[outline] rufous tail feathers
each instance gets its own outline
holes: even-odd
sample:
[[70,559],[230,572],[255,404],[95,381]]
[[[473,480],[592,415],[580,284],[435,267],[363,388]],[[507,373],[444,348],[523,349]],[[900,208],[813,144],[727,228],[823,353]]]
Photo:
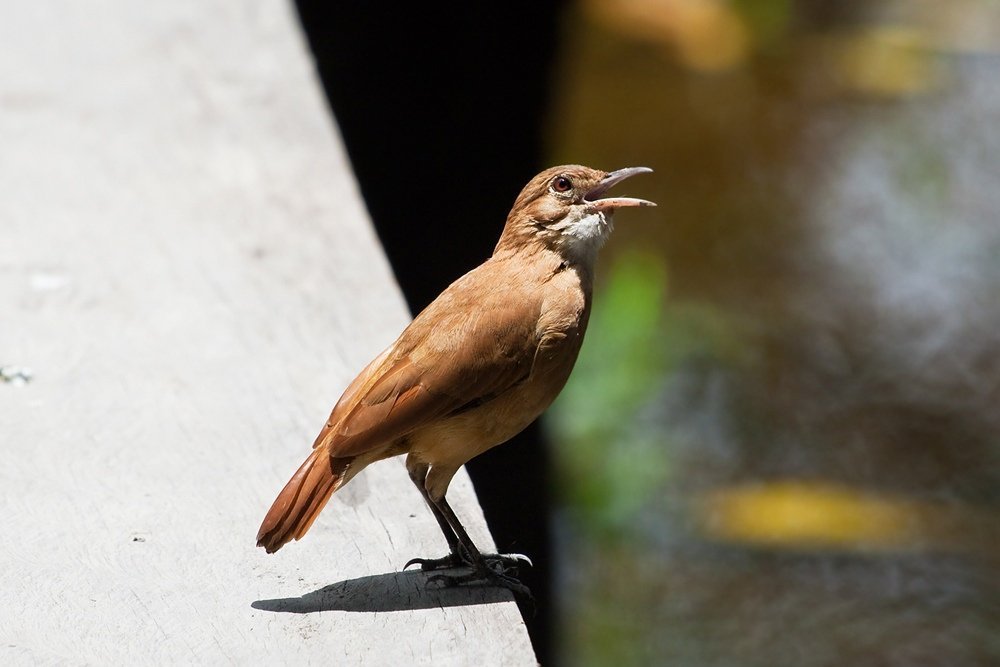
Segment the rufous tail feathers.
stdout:
[[342,485],[349,460],[331,458],[325,446],[315,448],[278,495],[264,519],[257,535],[257,546],[263,546],[267,553],[273,553],[293,539],[297,540],[305,535],[333,493]]

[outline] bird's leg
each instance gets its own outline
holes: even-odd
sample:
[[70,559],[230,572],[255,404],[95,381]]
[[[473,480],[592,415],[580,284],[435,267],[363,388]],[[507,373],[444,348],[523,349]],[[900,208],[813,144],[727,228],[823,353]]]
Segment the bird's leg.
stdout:
[[531,599],[530,590],[516,579],[517,568],[522,565],[531,565],[531,560],[521,554],[481,554],[443,495],[438,499],[431,493],[429,481],[439,482],[443,479],[445,484],[434,487],[447,489],[447,483],[457,469],[437,469],[437,480],[429,480],[430,466],[419,461],[411,454],[405,462],[410,477],[429,506],[449,546],[449,555],[435,559],[415,558],[406,563],[403,569],[415,564],[420,566],[422,571],[444,570],[462,567],[469,568],[471,572],[458,575],[436,575],[430,578],[450,585],[477,582],[487,582],[510,589],[516,594]]
[[532,600],[531,591],[516,578],[518,566],[522,564],[532,565],[530,559],[520,554],[482,554],[475,545],[444,497],[436,500],[428,494],[429,502],[438,509],[456,535],[460,546],[470,557],[472,571],[466,574],[458,575],[439,574],[432,576],[430,580],[439,581],[449,586],[477,582],[485,582],[506,588],[518,595]]
[[420,492],[435,518],[449,546],[449,555],[444,557],[432,559],[424,558],[413,558],[404,565],[404,570],[415,564],[420,565],[423,571],[453,568],[472,564],[471,556],[467,553],[463,553],[463,548],[450,524],[437,506],[433,503],[425,486],[425,481],[428,469],[428,465],[417,463],[408,458],[407,466],[410,477]]
[[428,474],[430,467],[410,455],[406,461],[406,466],[411,479],[421,494],[435,518],[449,546],[449,555],[439,558],[413,558],[404,565],[404,570],[413,565],[420,565],[422,571],[428,571],[466,567],[476,569],[478,562],[483,559],[506,570],[522,565],[532,566],[528,556],[517,554],[496,554],[482,555],[476,547],[444,498],[438,504],[433,500],[428,489]]

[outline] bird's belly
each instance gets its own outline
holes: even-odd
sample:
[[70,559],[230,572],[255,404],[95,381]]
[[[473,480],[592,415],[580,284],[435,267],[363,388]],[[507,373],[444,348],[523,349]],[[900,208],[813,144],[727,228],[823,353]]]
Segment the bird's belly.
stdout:
[[546,409],[555,397],[565,380],[559,381],[557,387],[551,387],[553,378],[531,378],[487,403],[420,429],[409,436],[411,453],[429,464],[459,466],[481,453],[508,440],[525,428]]

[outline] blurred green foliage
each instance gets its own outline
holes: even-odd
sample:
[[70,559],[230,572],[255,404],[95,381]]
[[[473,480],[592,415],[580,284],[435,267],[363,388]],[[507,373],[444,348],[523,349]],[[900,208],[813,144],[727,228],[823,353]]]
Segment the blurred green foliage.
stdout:
[[610,538],[627,529],[647,497],[664,483],[670,467],[669,435],[643,414],[657,404],[663,383],[678,366],[706,357],[724,357],[733,363],[741,354],[742,347],[731,323],[721,311],[704,302],[672,304],[667,301],[668,277],[663,257],[633,249],[616,256],[592,310],[586,341],[569,382],[546,417],[546,423],[556,448],[561,478],[559,502],[580,515],[581,526]]

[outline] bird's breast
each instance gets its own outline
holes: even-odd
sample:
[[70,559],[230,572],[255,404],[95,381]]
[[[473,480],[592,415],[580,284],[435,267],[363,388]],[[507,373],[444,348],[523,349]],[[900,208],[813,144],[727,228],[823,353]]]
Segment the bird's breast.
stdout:
[[533,358],[529,371],[521,380],[481,404],[436,422],[410,436],[413,450],[429,463],[463,464],[478,454],[511,438],[530,424],[553,402],[569,378],[581,347],[589,313],[589,294],[573,271],[564,276],[557,276],[546,285],[540,301],[539,314],[533,336]]

